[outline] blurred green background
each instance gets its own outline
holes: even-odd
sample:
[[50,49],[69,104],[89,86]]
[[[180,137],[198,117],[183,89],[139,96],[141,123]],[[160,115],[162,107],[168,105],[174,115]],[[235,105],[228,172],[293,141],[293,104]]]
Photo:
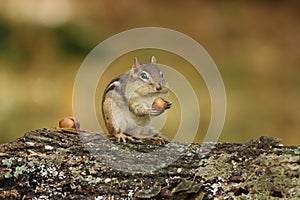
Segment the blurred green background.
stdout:
[[[269,1],[265,0],[243,1],[183,1],[133,0],[129,1],[121,0],[112,1],[106,0],[97,1],[61,0],[2,0],[0,8],[0,143],[12,141],[21,136],[29,130],[45,127],[56,127],[58,122],[62,117],[72,115],[72,93],[75,76],[81,64],[90,51],[103,40],[115,34],[132,28],[150,26],[170,28],[188,35],[197,41],[208,51],[220,70],[226,87],[228,105],[226,123],[219,141],[242,142],[264,135],[283,138],[283,144],[300,144],[300,14],[298,1]],[[116,64],[130,68],[133,57],[137,55],[142,63],[148,62],[152,54],[157,55],[158,62],[172,64],[185,63],[176,56],[161,52],[143,51],[130,54]],[[199,97],[204,102],[200,103],[205,132],[209,119],[209,97],[205,89],[199,88]],[[112,67],[112,72],[106,76],[105,84],[116,74],[124,73]],[[99,90],[104,90],[100,83]],[[205,94],[201,97],[201,90]]]

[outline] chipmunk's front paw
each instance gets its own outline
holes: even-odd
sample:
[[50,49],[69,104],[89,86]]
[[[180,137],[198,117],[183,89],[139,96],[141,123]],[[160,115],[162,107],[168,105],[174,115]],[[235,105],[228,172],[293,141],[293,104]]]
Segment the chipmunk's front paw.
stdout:
[[165,109],[170,109],[172,105],[172,102],[170,101],[166,101],[167,105]]
[[157,116],[163,113],[165,111],[162,109],[158,110],[154,108],[150,108],[149,111],[150,116]]

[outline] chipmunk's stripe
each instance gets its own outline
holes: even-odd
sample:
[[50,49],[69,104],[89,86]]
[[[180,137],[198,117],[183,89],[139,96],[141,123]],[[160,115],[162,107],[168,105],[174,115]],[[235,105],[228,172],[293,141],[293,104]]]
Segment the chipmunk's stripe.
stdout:
[[109,83],[104,92],[102,100],[102,106],[104,102],[104,101],[106,97],[105,97],[107,93],[111,91],[115,91],[117,93],[122,97],[124,102],[127,102],[127,100],[123,93],[122,94],[122,90],[121,86],[122,87],[121,83],[122,79],[121,81],[122,76],[118,77],[114,79]]
[[113,79],[108,85],[105,90],[104,95],[108,93],[109,91],[114,90],[120,85],[120,81],[119,83],[120,77],[116,77],[118,78]]

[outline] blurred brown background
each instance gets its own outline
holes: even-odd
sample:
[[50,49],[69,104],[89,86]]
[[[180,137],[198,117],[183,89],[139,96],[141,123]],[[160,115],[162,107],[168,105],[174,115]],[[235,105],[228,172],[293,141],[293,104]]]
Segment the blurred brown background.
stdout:
[[[283,138],[283,144],[300,144],[300,136],[300,15],[298,1],[269,1],[265,0],[249,1],[167,1],[148,0],[116,1],[105,0],[88,2],[76,0],[2,0],[0,8],[0,143],[11,141],[23,135],[26,131],[43,127],[55,127],[61,117],[72,115],[72,95],[73,83],[78,69],[84,59],[91,50],[103,40],[115,34],[132,28],[150,26],[170,28],[181,32],[198,41],[209,53],[217,65],[223,77],[227,94],[227,114],[226,123],[219,141],[241,142],[264,135]],[[151,57],[140,52],[141,62],[146,62]],[[163,55],[158,61],[167,61],[168,55]],[[204,115],[204,121],[209,121],[209,115]]]

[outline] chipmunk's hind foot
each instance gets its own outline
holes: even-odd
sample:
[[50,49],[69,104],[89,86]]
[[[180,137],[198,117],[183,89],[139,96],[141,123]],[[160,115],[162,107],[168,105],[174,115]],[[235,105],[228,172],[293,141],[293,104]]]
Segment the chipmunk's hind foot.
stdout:
[[121,132],[114,134],[114,136],[120,144],[120,142],[126,143],[127,140],[132,141],[133,141],[135,140],[131,137]]

